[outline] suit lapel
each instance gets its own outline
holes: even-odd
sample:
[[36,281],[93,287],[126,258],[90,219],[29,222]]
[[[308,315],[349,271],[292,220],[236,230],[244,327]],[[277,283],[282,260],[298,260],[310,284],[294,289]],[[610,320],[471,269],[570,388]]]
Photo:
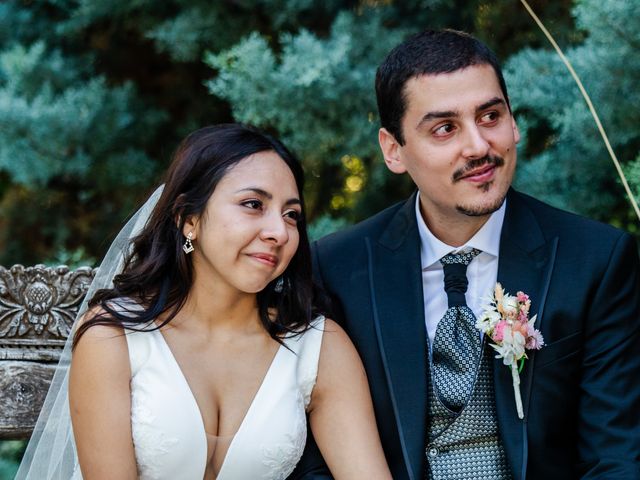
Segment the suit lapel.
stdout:
[[369,257],[369,278],[377,336],[392,400],[397,428],[409,477],[416,480],[422,478],[426,432],[427,389],[426,376],[427,348],[424,315],[419,235],[415,215],[415,194],[395,215],[379,239],[366,238]]
[[[367,238],[369,265],[369,279],[377,337],[393,402],[394,414],[405,460],[410,478],[417,479],[422,477],[426,439],[427,385],[427,349],[420,253],[420,243],[415,214],[415,196],[414,194],[396,214],[379,238]],[[498,272],[498,280],[508,293],[525,292],[532,300],[531,315],[538,315],[536,326],[543,320],[543,311],[554,263],[557,238],[545,239],[534,214],[516,191],[510,190],[507,199],[507,207],[501,237]],[[510,464],[516,480],[524,480],[527,464],[527,440],[526,423],[535,353],[530,353],[521,377],[521,391],[525,414],[524,421],[517,417],[511,375],[501,360],[494,360],[494,381],[499,429]]]
[[[528,294],[532,303],[530,315],[538,315],[536,326],[540,326],[554,262],[557,238],[546,240],[534,215],[518,193],[510,189],[507,199],[507,208],[501,235],[498,272],[498,280],[509,294],[515,295],[518,290]],[[535,353],[528,352],[529,357],[521,374],[521,392],[525,417],[522,421],[517,416],[511,375],[509,369],[498,359],[494,359],[494,382],[497,414],[500,432],[504,447],[516,480],[524,480],[527,466],[527,434],[526,429]]]

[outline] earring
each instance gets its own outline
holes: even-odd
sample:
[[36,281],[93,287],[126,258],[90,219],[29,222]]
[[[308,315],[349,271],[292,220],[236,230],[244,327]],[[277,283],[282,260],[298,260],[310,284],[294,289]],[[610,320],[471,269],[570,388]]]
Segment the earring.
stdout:
[[185,243],[184,243],[182,248],[186,255],[194,251],[194,248],[192,242],[193,233],[189,232],[186,237]]

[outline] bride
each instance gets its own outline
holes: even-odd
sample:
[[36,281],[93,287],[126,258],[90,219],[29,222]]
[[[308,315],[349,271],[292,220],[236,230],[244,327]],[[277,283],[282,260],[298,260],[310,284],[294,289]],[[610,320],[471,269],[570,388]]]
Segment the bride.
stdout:
[[[42,415],[17,478],[200,480],[284,479],[291,473],[303,452],[307,431],[306,415],[319,448],[335,479],[390,479],[377,432],[367,382],[359,357],[341,327],[314,311],[310,257],[302,197],[303,177],[300,165],[280,142],[249,126],[229,124],[203,128],[189,135],[177,150],[161,193],[135,219],[141,230],[125,234],[127,252],[99,270],[114,271],[112,263],[120,261],[112,284],[95,292],[75,330],[68,380],[64,375],[54,407]],[[73,435],[68,425],[69,411]]]

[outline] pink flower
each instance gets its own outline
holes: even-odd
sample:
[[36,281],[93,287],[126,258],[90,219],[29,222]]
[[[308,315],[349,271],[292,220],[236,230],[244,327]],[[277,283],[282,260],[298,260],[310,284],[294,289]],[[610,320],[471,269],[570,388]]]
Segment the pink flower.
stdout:
[[516,296],[512,296],[505,292],[501,284],[497,283],[494,290],[493,298],[489,298],[485,310],[476,323],[476,328],[488,335],[493,342],[489,345],[497,352],[496,358],[503,358],[503,363],[510,368],[512,377],[518,417],[523,420],[524,416],[520,391],[519,362],[527,358],[525,349],[534,349],[539,350],[544,344],[544,340],[539,330],[534,328],[537,314],[529,319],[531,301],[528,295],[521,291],[517,292]]
[[544,340],[542,334],[537,329],[533,329],[533,333],[527,337],[527,342],[526,340],[525,348],[529,349],[533,349],[540,350],[544,344]]
[[528,336],[529,330],[529,326],[525,319],[525,322],[519,321],[515,322],[512,327],[513,332],[519,332],[525,338],[529,337]]
[[509,326],[505,320],[502,320],[497,323],[491,336],[491,337],[494,342],[502,342],[504,338],[504,334],[505,328]]

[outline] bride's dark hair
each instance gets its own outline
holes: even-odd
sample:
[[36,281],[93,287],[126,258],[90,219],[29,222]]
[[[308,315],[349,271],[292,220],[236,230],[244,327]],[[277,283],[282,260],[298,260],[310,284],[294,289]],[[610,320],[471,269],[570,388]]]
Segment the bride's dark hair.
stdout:
[[[202,215],[213,191],[230,168],[249,156],[258,152],[273,151],[279,155],[293,173],[301,201],[302,213],[297,223],[299,234],[299,245],[284,273],[256,295],[261,323],[271,337],[280,342],[283,335],[298,333],[308,328],[313,314],[313,293],[310,250],[306,227],[303,196],[304,175],[300,163],[280,141],[253,127],[240,124],[223,124],[203,128],[190,134],[178,147],[166,176],[164,189],[144,228],[132,241],[130,252],[126,255],[122,272],[113,278],[114,288],[98,290],[88,305],[100,313],[84,320],[75,333],[73,344],[74,348],[87,329],[95,325],[113,325],[135,330],[145,327],[159,328],[172,320],[184,304],[193,282],[193,267],[190,256],[181,249],[185,239],[181,232],[187,217]],[[118,299],[133,299],[136,308],[124,307]],[[153,326],[150,322],[162,315],[164,320],[160,325]]]

